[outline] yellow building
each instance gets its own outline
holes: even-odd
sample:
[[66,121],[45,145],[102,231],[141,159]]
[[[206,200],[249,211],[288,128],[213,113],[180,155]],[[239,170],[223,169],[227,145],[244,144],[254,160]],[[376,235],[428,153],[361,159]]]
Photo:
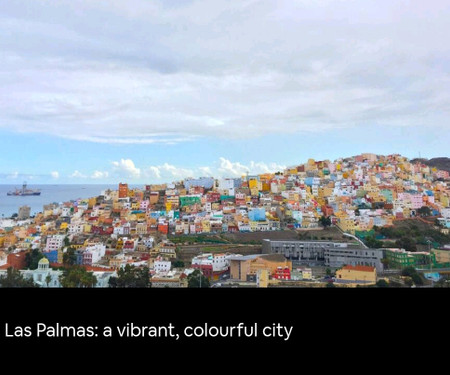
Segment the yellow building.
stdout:
[[356,226],[354,219],[350,218],[340,218],[338,221],[337,226],[343,231],[347,233],[354,234],[355,234]]
[[249,182],[249,188],[251,189],[255,188],[258,189],[258,180],[254,179],[250,179]]
[[207,233],[209,233],[211,230],[211,225],[209,220],[204,220],[200,223],[202,223],[202,232]]
[[436,257],[436,262],[439,263],[450,263],[450,250],[432,249],[431,251]]
[[68,227],[68,223],[66,222],[62,222],[60,226],[60,230],[66,230]]
[[257,279],[256,278],[257,286],[257,287],[262,288],[267,288],[269,283],[269,273],[267,269],[262,269],[258,270],[256,275]]
[[88,202],[88,208],[91,209],[96,205],[96,199],[97,198],[93,197],[89,199]]
[[336,271],[336,283],[366,284],[375,284],[377,280],[376,268],[371,266],[366,266],[358,265],[354,266],[350,265],[347,265]]
[[271,254],[263,255],[256,254],[252,255],[230,257],[230,275],[231,279],[235,279],[245,281],[249,278],[256,279],[257,272],[260,270],[266,270],[271,275],[276,271],[278,267],[288,267],[292,271],[292,262],[288,260],[281,254]]

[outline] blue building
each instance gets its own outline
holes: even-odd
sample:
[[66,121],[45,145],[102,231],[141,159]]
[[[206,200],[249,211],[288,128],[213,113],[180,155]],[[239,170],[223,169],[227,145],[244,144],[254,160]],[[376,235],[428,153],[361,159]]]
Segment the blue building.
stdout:
[[48,259],[49,263],[57,263],[58,261],[58,250],[53,250],[51,251],[43,252],[44,256]]
[[252,221],[265,221],[266,219],[265,208],[255,208],[251,210],[250,210],[248,214],[249,219]]

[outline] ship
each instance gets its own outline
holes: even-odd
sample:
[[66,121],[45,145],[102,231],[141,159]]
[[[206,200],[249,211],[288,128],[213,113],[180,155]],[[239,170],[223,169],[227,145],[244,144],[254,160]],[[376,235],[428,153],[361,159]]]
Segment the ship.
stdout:
[[28,183],[24,182],[21,190],[16,188],[14,191],[11,191],[7,192],[7,195],[10,196],[39,196],[41,193],[42,192],[38,189],[27,189],[27,184]]

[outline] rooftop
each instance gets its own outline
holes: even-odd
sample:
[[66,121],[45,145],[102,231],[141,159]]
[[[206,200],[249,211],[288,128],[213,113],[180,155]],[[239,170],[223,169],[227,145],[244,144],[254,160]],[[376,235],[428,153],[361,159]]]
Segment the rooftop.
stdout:
[[357,265],[355,266],[350,265],[346,265],[341,268],[345,270],[350,270],[366,272],[374,272],[375,268],[376,267],[370,266]]

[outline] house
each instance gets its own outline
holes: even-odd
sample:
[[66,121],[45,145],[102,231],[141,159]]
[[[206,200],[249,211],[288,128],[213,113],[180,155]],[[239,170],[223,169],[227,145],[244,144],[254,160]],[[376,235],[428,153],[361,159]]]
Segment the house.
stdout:
[[360,284],[375,284],[377,280],[377,275],[376,268],[371,266],[367,266],[357,265],[356,266],[350,265],[345,265],[340,269],[336,271],[335,283]]
[[258,270],[265,269],[269,271],[269,274],[273,275],[277,271],[278,267],[282,267],[284,270],[287,266],[291,272],[292,268],[292,262],[284,257],[284,255],[278,254],[253,254],[255,255],[239,256],[229,256],[230,264],[230,278],[243,281],[256,281],[256,275]]

